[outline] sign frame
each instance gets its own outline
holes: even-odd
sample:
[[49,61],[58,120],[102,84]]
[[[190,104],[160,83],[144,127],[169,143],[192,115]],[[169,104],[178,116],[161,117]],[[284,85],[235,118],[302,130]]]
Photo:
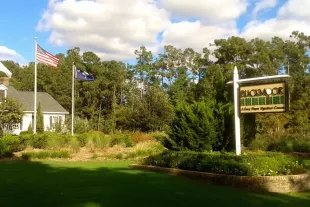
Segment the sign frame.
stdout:
[[271,83],[270,81],[269,84],[275,84],[280,83],[284,84],[285,89],[284,94],[285,99],[284,102],[284,111],[277,111],[269,112],[271,111],[264,112],[262,111],[256,112],[242,113],[241,110],[241,97],[240,90],[241,92],[241,87],[248,86],[257,86],[266,85],[269,83],[255,83],[255,82],[251,84],[249,83],[241,84],[239,85],[238,96],[238,104],[239,114],[256,114],[260,113],[264,114],[271,113],[285,113],[289,112],[289,107],[290,109],[289,102],[289,97],[288,82],[286,81],[280,80],[282,81],[275,81]]

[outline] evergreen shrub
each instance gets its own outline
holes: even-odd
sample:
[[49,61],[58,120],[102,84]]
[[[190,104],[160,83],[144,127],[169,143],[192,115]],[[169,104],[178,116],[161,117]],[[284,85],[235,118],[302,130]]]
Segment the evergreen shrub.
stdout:
[[0,139],[0,158],[8,157],[12,157],[13,156],[13,152],[7,144],[1,141],[3,139]]
[[169,137],[163,141],[163,145],[169,149],[177,150],[210,151],[212,150],[212,145],[216,143],[217,135],[217,121],[214,117],[215,103],[211,101],[205,101],[201,102],[196,102],[190,105],[186,103],[182,102],[177,105],[175,111],[175,117],[172,123],[170,130],[168,132]]
[[23,148],[20,144],[20,140],[18,136],[8,135],[5,136],[0,139],[0,142],[4,145],[2,146],[6,146],[10,151],[15,152],[22,150],[23,150]]

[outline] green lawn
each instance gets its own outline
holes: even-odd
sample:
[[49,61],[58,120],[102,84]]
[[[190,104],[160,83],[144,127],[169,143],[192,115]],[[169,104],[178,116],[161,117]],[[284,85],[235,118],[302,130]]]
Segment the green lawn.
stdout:
[[38,162],[13,162],[0,162],[0,207],[12,206],[16,207],[23,206],[50,206],[54,207],[59,206],[70,206],[85,207],[83,206],[106,207],[116,206],[123,207],[151,207],[174,206],[178,207],[203,206],[215,206],[220,207],[240,206],[286,207],[309,206],[310,200],[310,192],[289,194],[253,193],[237,189],[227,187],[212,185],[190,180],[185,178],[172,176],[164,174],[134,170],[127,167],[130,162],[54,162],[50,161]]

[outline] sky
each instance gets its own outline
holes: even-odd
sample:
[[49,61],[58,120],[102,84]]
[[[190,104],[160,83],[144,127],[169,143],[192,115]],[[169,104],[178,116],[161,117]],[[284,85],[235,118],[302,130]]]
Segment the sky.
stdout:
[[275,36],[288,40],[291,32],[295,30],[303,32],[310,36],[310,0],[1,0],[0,5],[0,60],[12,60],[24,65],[34,60],[34,37],[36,37],[39,45],[53,54],[64,53],[74,47],[80,47],[82,51],[93,51],[103,60],[117,60],[127,62],[135,60],[134,50],[144,45],[156,55],[163,50],[164,45],[171,45],[183,49],[190,47],[200,52],[216,39],[238,36],[248,39],[257,38],[268,40]]

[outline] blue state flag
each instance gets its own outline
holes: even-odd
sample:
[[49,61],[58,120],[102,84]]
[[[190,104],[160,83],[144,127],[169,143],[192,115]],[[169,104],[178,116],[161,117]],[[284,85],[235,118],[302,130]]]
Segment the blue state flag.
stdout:
[[79,79],[87,81],[94,81],[94,77],[93,75],[81,70],[77,69],[76,70],[76,79]]

